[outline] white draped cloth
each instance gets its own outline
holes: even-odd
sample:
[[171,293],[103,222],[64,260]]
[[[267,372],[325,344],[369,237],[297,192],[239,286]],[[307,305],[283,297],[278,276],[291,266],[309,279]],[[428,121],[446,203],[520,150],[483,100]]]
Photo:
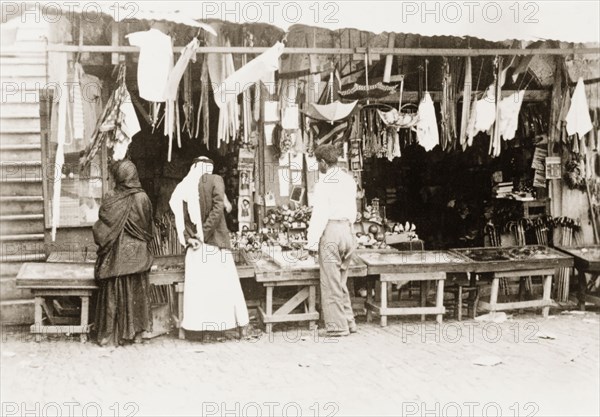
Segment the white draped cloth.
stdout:
[[196,250],[191,247],[186,250],[184,291],[183,304],[183,320],[181,325],[184,329],[192,331],[220,331],[248,325],[249,317],[245,300],[231,251],[203,243],[202,224],[198,190],[198,186],[202,175],[212,173],[212,164],[198,162],[192,166],[189,173],[175,189],[170,200],[170,205],[175,215],[176,225],[180,242],[185,246],[183,202],[187,202],[188,213],[198,232],[195,237],[202,243]]

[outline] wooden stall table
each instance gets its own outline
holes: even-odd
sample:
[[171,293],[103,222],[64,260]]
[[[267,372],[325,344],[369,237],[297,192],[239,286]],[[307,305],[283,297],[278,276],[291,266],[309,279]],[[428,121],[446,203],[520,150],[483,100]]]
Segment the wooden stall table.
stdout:
[[[89,305],[93,290],[97,288],[94,278],[94,266],[83,263],[24,263],[17,276],[16,284],[18,288],[31,290],[34,297],[34,323],[30,328],[30,332],[35,335],[36,342],[40,342],[43,334],[80,334],[80,342],[86,342],[89,331]],[[56,314],[56,310],[53,304],[49,302],[51,297],[79,297],[81,301],[80,318],[63,317]],[[46,320],[50,324],[45,324]]]
[[[543,317],[548,317],[549,309],[553,302],[551,295],[552,279],[560,268],[568,268],[573,266],[573,258],[557,250],[548,247],[537,245],[528,245],[520,247],[504,247],[464,248],[450,250],[455,254],[465,257],[468,261],[468,272],[473,274],[492,273],[492,282],[489,302],[479,301],[479,307],[490,312],[514,310],[529,308],[541,308]],[[498,298],[500,279],[505,278],[521,278],[530,276],[543,276],[543,292],[542,299],[499,303]]]
[[[275,323],[308,321],[310,330],[314,328],[319,318],[319,313],[316,308],[317,294],[317,289],[320,279],[320,273],[318,264],[305,265],[291,264],[287,266],[280,266],[270,255],[265,254],[255,262],[255,271],[256,281],[262,283],[266,290],[266,296],[265,303],[259,307],[259,314],[268,334],[272,333],[272,328]],[[298,287],[297,292],[280,307],[274,311],[273,295],[275,287]],[[366,276],[367,272],[366,266],[356,259],[352,259],[349,269],[348,277],[357,277]],[[304,302],[304,313],[294,313],[292,312]]]
[[[387,316],[416,315],[421,315],[421,319],[425,320],[425,315],[436,315],[437,322],[441,324],[446,309],[443,305],[444,287],[447,272],[464,272],[466,268],[466,260],[461,256],[445,251],[407,251],[403,252],[367,253],[363,251],[356,255],[366,264],[369,275],[378,275],[378,292],[380,296],[379,304],[373,300],[370,289],[368,290],[366,303],[367,313],[367,320],[371,319],[372,312],[379,313],[381,326],[387,326]],[[421,281],[421,298],[419,306],[401,307],[392,307],[388,299],[388,283],[398,281]],[[429,281],[435,281],[437,285],[436,300],[435,307],[426,307],[427,285]]]
[[[560,250],[574,257],[574,266],[578,273],[578,296],[579,306],[582,311],[585,311],[585,303],[589,302],[596,306],[600,306],[600,294],[595,285],[600,277],[600,245],[591,245],[589,246],[567,247],[559,247]],[[586,278],[586,273],[591,273],[591,279],[588,284]]]
[[[67,326],[55,328],[54,330],[43,328],[40,332],[36,324],[43,322],[42,313],[43,311],[52,325],[56,324],[65,318],[56,316],[44,299],[49,297],[78,296],[87,298],[85,304],[82,297],[81,318],[85,318],[89,334],[89,298],[97,287],[94,278],[94,265],[96,258],[96,254],[92,252],[52,252],[45,263],[24,263],[17,277],[17,287],[24,289],[31,289],[35,298],[35,324],[31,326],[31,333],[36,334],[36,341],[41,340],[42,333],[78,333],[74,330],[80,327]],[[163,298],[171,311],[168,318],[165,312],[158,318],[165,322],[171,319],[179,330],[179,337],[184,338],[185,334],[180,325],[183,313],[184,266],[185,262],[184,255],[155,256],[149,276],[149,283],[154,286],[167,286],[168,290],[158,291],[156,295]],[[234,252],[234,259],[240,278],[254,278],[254,267]],[[169,331],[166,325],[156,327],[148,337],[154,337]],[[171,292],[171,287],[177,295],[177,306],[175,306],[175,297]],[[73,292],[80,292],[86,295],[78,295]]]

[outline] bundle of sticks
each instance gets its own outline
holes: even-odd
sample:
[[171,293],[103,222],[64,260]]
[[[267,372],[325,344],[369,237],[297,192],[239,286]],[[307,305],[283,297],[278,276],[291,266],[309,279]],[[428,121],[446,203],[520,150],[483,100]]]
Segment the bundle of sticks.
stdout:
[[153,254],[157,256],[166,255],[180,255],[184,253],[184,249],[179,242],[174,220],[171,213],[167,212],[162,218],[154,221],[153,238],[150,244],[150,249]]
[[[580,234],[581,224],[579,219],[574,219],[566,217],[560,217],[553,220],[559,229],[560,229],[561,233],[560,245],[567,247],[580,244]],[[569,289],[571,270],[570,268],[560,268],[556,282],[555,293],[555,300],[558,302],[567,302],[569,297]]]
[[550,230],[550,228],[553,224],[552,220],[545,217],[539,217],[532,221],[532,226],[535,232],[538,245],[548,246],[548,233]]
[[155,305],[162,304],[168,304],[171,316],[177,312],[177,304],[176,306],[177,297],[174,285],[169,284],[167,285],[150,285],[149,289],[150,297],[150,303]]
[[500,228],[496,226],[490,221],[491,222],[488,222],[484,229],[484,232],[487,236],[492,247],[499,247],[502,245]]
[[[494,247],[498,247],[502,246],[501,233],[501,228],[496,226],[490,220],[485,227],[484,230],[485,235],[487,235],[490,243],[490,246]],[[500,289],[504,295],[509,295],[509,289],[508,284],[506,278],[502,278],[500,281]]]

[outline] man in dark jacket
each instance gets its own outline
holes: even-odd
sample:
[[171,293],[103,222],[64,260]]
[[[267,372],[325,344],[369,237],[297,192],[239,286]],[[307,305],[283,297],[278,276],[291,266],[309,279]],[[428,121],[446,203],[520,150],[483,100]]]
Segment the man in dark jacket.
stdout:
[[[198,184],[198,195],[199,199],[202,224],[202,233],[204,243],[218,247],[222,249],[230,249],[231,247],[229,231],[227,227],[224,208],[225,208],[225,189],[223,179],[218,175],[212,174],[214,164],[212,160],[206,157],[200,157],[193,160],[193,165],[202,164],[202,172]],[[194,248],[200,244],[198,238],[198,232],[195,224],[191,221],[188,210],[184,210],[185,222],[185,226],[184,235],[186,243]]]

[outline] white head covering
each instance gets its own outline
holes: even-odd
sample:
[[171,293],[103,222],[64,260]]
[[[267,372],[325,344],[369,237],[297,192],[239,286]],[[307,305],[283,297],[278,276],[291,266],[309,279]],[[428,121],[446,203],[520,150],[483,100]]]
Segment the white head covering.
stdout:
[[213,164],[211,160],[207,158],[201,157],[196,159],[188,174],[177,186],[172,194],[169,204],[175,216],[175,222],[179,241],[184,247],[186,244],[184,233],[185,226],[183,208],[183,202],[187,202],[188,213],[192,222],[196,227],[197,232],[196,237],[202,242],[204,242],[201,213],[198,188],[201,177],[205,174],[212,174],[213,170]]

